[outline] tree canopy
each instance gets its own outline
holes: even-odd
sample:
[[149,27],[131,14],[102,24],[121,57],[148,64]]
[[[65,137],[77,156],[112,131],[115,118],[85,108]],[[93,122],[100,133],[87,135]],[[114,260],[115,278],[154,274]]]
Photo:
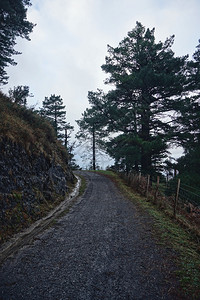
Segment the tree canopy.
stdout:
[[102,70],[108,74],[105,83],[115,87],[106,94],[89,92],[95,97],[89,97],[90,108],[85,111],[81,122],[85,125],[98,120],[99,129],[104,133],[103,142],[107,151],[115,160],[116,166],[128,172],[133,170],[151,174],[162,170],[165,160],[168,156],[170,145],[181,145],[186,152],[190,152],[187,157],[196,155],[199,141],[200,123],[199,107],[200,57],[200,46],[197,47],[192,60],[186,55],[178,58],[172,50],[174,39],[173,35],[162,42],[156,42],[154,29],[146,28],[138,21],[135,28],[115,47],[108,46],[108,53],[102,66]]
[[156,43],[154,34],[155,30],[146,29],[141,23],[137,22],[136,27],[120,42],[118,47],[114,48],[108,45],[108,55],[106,58],[106,62],[101,68],[110,75],[106,82],[114,84],[116,88],[112,97],[113,105],[120,110],[126,110],[126,114],[130,114],[132,110],[132,118],[125,118],[126,128],[129,132],[128,139],[130,142],[130,131],[132,131],[132,145],[135,144],[140,152],[140,163],[142,172],[146,173],[150,173],[152,169],[153,158],[159,162],[159,158],[163,156],[167,149],[167,142],[170,138],[170,130],[172,133],[172,126],[170,123],[171,114],[174,110],[174,106],[177,100],[183,92],[186,84],[185,67],[187,56],[180,58],[175,57],[171,47],[174,41],[174,36],[172,36],[163,43],[162,42]]
[[7,72],[6,74],[5,68],[9,65],[14,65],[16,64],[12,58],[12,56],[20,53],[14,49],[16,42],[16,38],[20,37],[25,39],[30,40],[29,34],[33,31],[34,24],[27,20],[27,9],[31,4],[29,0],[1,0],[0,3],[0,84],[6,84],[8,79]]
[[16,87],[12,88],[14,89],[9,89],[9,95],[13,102],[26,106],[27,102],[27,98],[29,97],[33,97],[33,96],[29,91],[29,87],[27,86],[18,86]]
[[63,100],[60,95],[58,96],[57,96],[54,94],[49,97],[45,97],[45,99],[43,102],[43,107],[40,112],[45,117],[51,122],[55,130],[56,134],[58,138],[63,138],[64,136],[63,130],[65,129],[66,123],[65,119],[66,117],[65,105],[63,105]]

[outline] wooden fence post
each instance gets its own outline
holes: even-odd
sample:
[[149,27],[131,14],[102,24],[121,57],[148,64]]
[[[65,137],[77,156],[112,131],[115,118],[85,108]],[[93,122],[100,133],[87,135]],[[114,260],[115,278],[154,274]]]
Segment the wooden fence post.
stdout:
[[178,201],[179,196],[180,184],[180,177],[178,180],[177,186],[176,195],[174,203],[174,218],[176,218],[176,214]]
[[131,187],[135,188],[134,187],[134,174],[131,173],[130,177]]
[[150,175],[147,175],[147,186],[146,195],[148,201],[149,186],[150,182]]
[[138,178],[139,184],[141,180],[141,173],[140,171]]
[[166,188],[168,186],[169,176],[168,172],[167,174],[166,179]]
[[159,185],[160,178],[158,175],[157,177],[157,182],[154,196],[154,201],[156,204],[157,200],[158,193]]

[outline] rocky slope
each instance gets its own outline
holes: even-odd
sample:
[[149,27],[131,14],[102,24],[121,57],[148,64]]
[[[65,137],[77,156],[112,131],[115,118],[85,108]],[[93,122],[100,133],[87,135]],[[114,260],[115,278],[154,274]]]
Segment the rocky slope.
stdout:
[[12,103],[10,99],[0,93],[0,229],[0,234],[1,242],[7,239],[8,237],[26,227],[32,222],[43,216],[50,209],[63,200],[71,185],[73,185],[75,178],[67,163],[68,159],[68,155],[66,150],[56,138],[54,131],[50,124],[33,111]]

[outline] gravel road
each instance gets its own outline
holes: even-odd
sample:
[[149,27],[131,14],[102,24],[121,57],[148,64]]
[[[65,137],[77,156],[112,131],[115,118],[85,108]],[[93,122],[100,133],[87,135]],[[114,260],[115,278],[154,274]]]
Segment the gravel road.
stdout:
[[115,300],[120,299],[171,299],[180,299],[175,293],[179,284],[173,274],[175,268],[171,259],[173,252],[157,245],[151,233],[151,219],[140,211],[132,202],[123,196],[109,179],[91,172],[81,172],[87,179],[88,185],[84,195],[80,197],[67,214],[55,222],[52,227],[46,230],[35,238],[32,242],[19,250],[17,254],[7,260],[0,269],[0,299],[7,300],[41,300],[63,300],[86,299],[90,300],[101,299]]

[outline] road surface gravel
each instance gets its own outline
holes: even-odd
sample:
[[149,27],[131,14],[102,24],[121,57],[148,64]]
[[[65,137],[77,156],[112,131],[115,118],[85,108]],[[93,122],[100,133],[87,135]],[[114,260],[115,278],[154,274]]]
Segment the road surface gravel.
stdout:
[[67,214],[59,219],[48,229],[41,233],[30,243],[19,250],[17,254],[10,258],[0,267],[0,300],[44,300],[48,299],[55,300],[77,300],[82,299],[86,300],[105,299],[111,300],[124,299],[171,299],[180,299],[176,293],[179,286],[174,274],[175,268],[172,258],[173,252],[157,245],[151,231],[153,222],[149,216],[141,212],[136,205],[120,193],[112,181],[105,177],[92,172],[81,172],[87,178],[87,188],[84,194],[80,197]]

